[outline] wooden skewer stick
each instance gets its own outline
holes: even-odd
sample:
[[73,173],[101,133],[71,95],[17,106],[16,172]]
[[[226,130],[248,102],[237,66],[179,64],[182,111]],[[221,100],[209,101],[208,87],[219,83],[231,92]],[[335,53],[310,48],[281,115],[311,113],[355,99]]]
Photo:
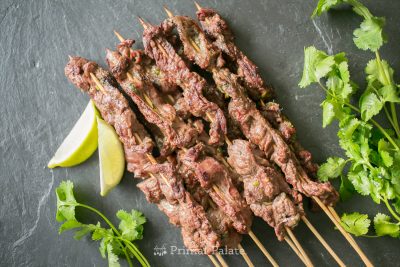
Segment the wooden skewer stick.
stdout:
[[146,29],[149,27],[148,23],[144,21],[141,17],[138,17],[139,21],[145,30]]
[[172,12],[165,6],[167,5],[163,5],[163,7],[167,14],[169,18],[172,18],[174,16]]
[[330,246],[311,223],[305,216],[302,216],[301,218],[306,225],[316,237],[325,248],[330,254],[338,264],[341,267],[345,267],[345,265],[343,262],[337,255]]
[[239,248],[241,252],[240,252],[246,262],[249,267],[254,267],[254,265],[251,261],[249,257],[241,244],[238,244],[238,248]]
[[[335,217],[327,206],[318,198],[314,196],[313,198],[328,216],[335,225],[350,244],[353,248],[358,254],[364,263],[367,267],[372,267],[373,265],[355,241],[351,236],[350,234],[345,231],[341,225],[339,220]],[[333,208],[331,209],[336,213]]]
[[223,267],[228,267],[228,265],[221,255],[220,255],[218,251],[215,255],[217,259],[218,259],[222,266]]
[[195,0],[194,3],[198,11],[200,11],[202,8]]
[[254,232],[250,230],[249,233],[249,234],[252,239],[256,244],[262,252],[267,258],[272,265],[273,267],[277,267],[279,266],[272,256],[270,254],[265,248],[254,233]]
[[297,248],[298,248],[300,252],[303,256],[306,262],[308,263],[307,266],[313,266],[313,265],[310,259],[305,251],[299,242],[290,228],[286,227],[285,228],[286,232],[287,232],[292,240],[295,244]]
[[126,41],[125,40],[120,33],[114,30],[115,31],[113,31],[115,35],[116,35],[120,42]]
[[[108,94],[107,93],[103,86],[98,79],[93,73],[90,73],[91,78],[92,78],[96,85],[98,89],[102,91],[104,94]],[[156,159],[150,154],[148,153],[146,154],[149,160],[152,164],[157,164],[157,163]],[[161,173],[160,175],[163,179],[166,184],[170,187],[171,187],[170,183],[168,181],[165,176]],[[139,135],[135,132],[134,135],[138,142],[142,144],[142,140]],[[150,175],[152,178],[156,178],[155,177],[151,172]]]
[[[311,223],[305,216],[301,216],[303,221],[310,230],[325,248],[340,266],[345,266],[345,265],[333,250],[330,246],[319,233],[316,229]],[[260,102],[261,106],[265,106],[265,104],[263,100],[261,98]]]
[[108,94],[107,92],[101,84],[97,77],[92,73],[90,73],[90,75],[92,79],[95,83],[98,89],[103,92],[103,93],[107,95]]
[[292,241],[288,236],[285,236],[284,239],[287,243],[292,249],[303,263],[307,266],[307,264],[303,256]]
[[215,267],[221,267],[221,266],[217,260],[215,259],[213,255],[208,255],[209,258]]
[[[195,42],[192,38],[189,38],[189,41],[194,49],[198,52],[202,51],[200,49],[200,48]],[[167,14],[169,18],[172,18],[174,16],[172,12],[164,5],[163,7]]]

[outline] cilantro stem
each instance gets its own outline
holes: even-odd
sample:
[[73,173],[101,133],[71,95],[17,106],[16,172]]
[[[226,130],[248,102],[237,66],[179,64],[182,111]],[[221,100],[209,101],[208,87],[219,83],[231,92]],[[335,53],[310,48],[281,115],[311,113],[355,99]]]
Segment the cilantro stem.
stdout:
[[[381,74],[384,79],[384,83],[385,81],[386,85],[390,85],[393,86],[392,81],[387,75],[382,65],[382,63],[380,55],[378,51],[376,51],[375,54],[378,67]],[[391,102],[390,105],[392,117],[393,125],[394,130],[395,130],[398,137],[400,137],[400,128],[398,122],[397,113],[395,103]]]
[[372,15],[369,11],[369,10],[365,8],[365,6],[356,0],[347,0],[348,3],[352,6],[353,6],[354,11],[365,18],[366,19],[368,19],[372,17]]
[[[112,222],[105,217],[106,216],[96,209],[84,204],[78,203],[74,205],[88,209],[95,213],[103,219],[110,227],[115,233],[117,236],[116,238],[124,242],[124,243],[132,252],[142,265],[143,266],[150,266],[147,260],[144,256],[137,248],[133,243],[123,238],[122,237],[120,233],[117,229],[112,223]],[[128,264],[130,260],[127,256]]]
[[377,238],[381,236],[373,235],[362,235],[362,237],[369,238]]
[[400,218],[392,208],[387,198],[386,199],[386,195],[383,199],[383,201],[385,204],[387,208],[392,215],[396,220],[400,222]]
[[118,239],[116,240],[123,251],[127,260],[129,266],[132,267],[133,267],[133,265],[131,261],[130,257],[126,250],[126,248]]
[[127,240],[122,238],[123,237],[116,237],[121,240],[125,243],[125,244],[135,256],[139,261],[142,265],[143,266],[150,266],[149,262],[147,260],[133,243]]
[[84,205],[86,204],[77,203],[76,207],[77,206],[79,206],[90,210],[100,216],[110,227],[120,238],[121,235],[117,229],[112,223],[112,222],[107,219],[106,216],[96,209],[91,207],[92,206]]
[[395,131],[397,136],[400,137],[400,133],[399,129],[397,129],[395,124],[390,114],[388,109],[387,108],[385,104],[383,107],[387,118]]

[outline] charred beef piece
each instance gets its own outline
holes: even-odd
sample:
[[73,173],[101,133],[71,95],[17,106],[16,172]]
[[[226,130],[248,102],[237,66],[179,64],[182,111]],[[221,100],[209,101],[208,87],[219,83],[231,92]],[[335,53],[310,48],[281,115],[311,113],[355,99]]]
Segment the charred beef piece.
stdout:
[[[148,177],[148,173],[144,170],[150,163],[145,155],[151,152],[154,145],[151,139],[130,108],[127,101],[117,88],[117,83],[110,73],[99,67],[96,63],[80,57],[72,57],[65,68],[65,74],[70,81],[77,87],[88,94],[93,101],[100,112],[104,120],[115,128],[120,140],[123,144],[128,170],[134,173],[136,177]],[[106,92],[99,90],[90,76],[90,73],[94,74],[103,86]],[[142,143],[135,141],[134,132],[142,139]]]
[[285,227],[293,228],[298,222],[303,211],[301,195],[290,189],[282,175],[270,165],[268,161],[262,158],[259,150],[247,141],[236,139],[228,148],[228,152],[229,156],[228,161],[233,168],[243,177],[244,189],[244,195],[248,204],[255,215],[264,219],[269,225],[275,229],[275,232],[279,240],[283,240],[285,233]]
[[212,199],[205,189],[200,186],[200,182],[196,178],[196,174],[194,173],[192,168],[184,164],[180,164],[179,172],[183,178],[184,183],[187,190],[198,203],[206,210],[207,216],[213,228],[219,235],[221,239],[221,246],[225,246],[229,248],[237,248],[237,245],[242,241],[242,235],[237,232],[233,226],[232,220],[212,201]]
[[121,55],[117,60],[112,62],[113,64],[110,69],[112,73],[117,79],[121,78],[125,78],[126,74],[126,69],[128,68],[132,61],[134,61],[135,65],[140,65],[140,68],[145,79],[155,84],[160,89],[165,93],[173,93],[177,91],[178,87],[175,82],[171,81],[157,66],[152,59],[147,56],[142,50],[136,50],[130,49],[135,42],[133,39],[128,39],[123,41],[117,46],[117,50]]
[[[155,125],[160,129],[164,136],[163,146],[160,154],[165,155],[169,154],[178,148],[188,147],[194,143],[200,133],[204,131],[201,121],[196,121],[192,124],[186,123],[179,117],[176,116],[176,111],[174,107],[164,101],[159,92],[146,77],[146,71],[141,64],[136,64],[131,55],[140,55],[140,52],[136,52],[126,45],[132,44],[124,40],[117,48],[115,52],[107,50],[107,62],[111,70],[114,70],[119,83],[128,96],[129,95],[138,107],[140,111],[147,121]],[[130,72],[130,77],[127,76]]]
[[226,120],[222,110],[214,103],[209,101],[203,96],[203,92],[207,86],[206,80],[196,73],[191,71],[183,60],[176,52],[171,44],[167,40],[160,27],[150,26],[145,29],[143,36],[143,40],[146,52],[150,57],[154,59],[157,65],[165,74],[170,79],[175,81],[184,91],[183,96],[190,111],[194,116],[204,118],[205,120],[210,122],[210,144],[222,144],[224,135],[227,133]]
[[151,171],[157,173],[157,176],[148,179],[138,184],[138,188],[143,191],[148,201],[157,204],[160,210],[168,216],[171,223],[181,228],[182,235],[185,246],[192,251],[203,252],[207,254],[213,253],[217,248],[221,246],[221,241],[218,233],[214,229],[203,207],[193,199],[193,198],[184,188],[181,178],[171,163],[166,163],[162,164],[156,164],[151,166]]
[[207,8],[203,8],[197,12],[197,16],[203,29],[211,40],[213,40],[213,44],[217,47],[233,61],[237,64],[237,75],[242,78],[250,96],[256,100],[262,98],[271,98],[273,95],[273,89],[265,85],[256,65],[246,56],[243,53],[234,43],[234,37],[225,20],[222,19],[220,15],[213,10]]
[[178,160],[180,165],[184,166],[186,170],[190,171],[194,174],[192,178],[196,179],[202,188],[204,188],[211,198],[232,222],[233,227],[240,233],[247,233],[250,229],[252,221],[252,215],[250,210],[245,201],[241,196],[234,183],[232,180],[230,171],[224,165],[214,158],[204,154],[204,145],[200,143],[186,151],[180,151],[178,154]]
[[[194,21],[187,17],[179,17],[180,21],[184,19],[185,23],[177,23],[175,17],[174,24],[177,28],[182,27],[178,32],[184,47],[185,54],[202,68],[212,72],[214,81],[217,87],[222,90],[230,96],[231,100],[228,107],[230,117],[239,125],[245,137],[255,144],[257,144],[261,150],[265,152],[268,158],[279,166],[285,175],[287,182],[291,184],[295,189],[309,197],[315,196],[328,205],[334,205],[338,200],[338,193],[330,183],[319,183],[311,180],[300,164],[295,155],[286,143],[278,131],[276,131],[264,117],[253,102],[246,94],[246,90],[240,83],[237,75],[233,74],[229,69],[222,67],[219,60],[210,60],[215,58],[216,50],[208,40],[204,36],[204,34]],[[189,25],[195,25],[193,29],[185,28]],[[162,24],[168,24],[171,18]],[[192,41],[188,41],[190,35]],[[204,55],[210,53],[209,57]],[[196,46],[201,50],[197,51]]]
[[264,118],[254,104],[247,97],[239,96],[232,99],[229,105],[229,113],[240,125],[243,133],[252,143],[257,144],[259,148],[265,152],[268,158],[280,167],[285,176],[288,183],[292,185],[295,189],[309,197],[315,196],[328,205],[334,205],[338,200],[338,193],[330,183],[320,183],[311,180],[297,159],[295,155],[278,132]]
[[300,163],[306,171],[311,177],[315,178],[318,170],[318,165],[312,161],[312,156],[310,152],[303,148],[296,138],[296,130],[294,126],[284,114],[282,114],[279,104],[274,102],[269,102],[259,108],[264,116],[273,127],[278,130],[281,135],[290,146],[292,150],[300,161]]
[[286,116],[281,113],[280,105],[277,103],[273,102],[269,102],[262,106],[261,105],[260,110],[264,116],[273,127],[278,130],[286,142],[290,142],[293,137],[294,139],[295,133],[296,135],[296,130],[293,124],[288,120]]
[[232,225],[232,222],[229,217],[227,217],[223,211],[217,207],[210,206],[207,211],[207,216],[211,224],[217,233],[219,233],[221,240],[221,246],[229,248],[237,248],[241,241],[243,236],[234,229]]

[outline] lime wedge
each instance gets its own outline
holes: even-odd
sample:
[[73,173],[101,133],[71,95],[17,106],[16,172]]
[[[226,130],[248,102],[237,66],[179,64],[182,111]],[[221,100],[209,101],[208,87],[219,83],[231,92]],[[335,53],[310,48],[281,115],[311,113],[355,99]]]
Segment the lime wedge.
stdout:
[[98,134],[96,117],[98,116],[98,112],[95,107],[93,102],[90,101],[79,119],[76,123],[71,131],[57,150],[55,154],[48,164],[48,168],[61,167],[68,167],[78,165],[90,157],[97,148],[98,140]]
[[104,196],[120,182],[123,176],[125,168],[125,161],[124,150],[122,145],[113,127],[107,124],[106,122],[99,118],[97,118],[99,153],[100,171],[100,186],[101,190],[100,195]]

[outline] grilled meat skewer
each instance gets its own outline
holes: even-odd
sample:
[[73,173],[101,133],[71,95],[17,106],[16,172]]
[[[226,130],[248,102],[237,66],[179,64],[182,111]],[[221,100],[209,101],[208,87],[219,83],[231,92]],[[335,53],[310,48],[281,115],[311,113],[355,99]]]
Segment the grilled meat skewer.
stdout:
[[[196,14],[204,31],[209,38],[213,40],[213,44],[217,47],[234,62],[239,66],[235,73],[244,81],[244,85],[249,95],[256,100],[260,98],[255,98],[254,90],[258,90],[261,94],[269,94],[269,87],[264,86],[264,82],[259,73],[256,65],[244,55],[244,53],[235,45],[234,36],[226,21],[214,10],[209,8],[204,8],[198,7]],[[294,126],[286,116],[281,113],[279,104],[272,102],[264,103],[261,98],[260,103],[261,103],[260,110],[272,126],[278,130],[287,143],[291,145],[292,149],[309,175],[315,177],[318,165],[312,162],[311,153],[303,148],[297,140],[295,136],[296,130]]]
[[[238,232],[243,233],[248,233],[252,220],[252,214],[246,203],[234,185],[226,167],[214,158],[209,156],[200,156],[205,148],[199,144],[187,150],[185,149],[178,153],[179,163],[185,166],[186,172],[192,172],[199,183],[210,195],[213,200],[231,220],[233,225]],[[131,58],[122,56],[121,53],[108,50],[107,55],[107,61],[111,69],[115,71],[122,87],[138,106],[140,111],[148,122],[156,124],[164,135],[169,134],[172,127],[157,118],[158,107],[152,108],[153,103],[152,99],[158,100],[161,98],[157,89],[153,87],[151,83],[146,83],[143,77],[140,64],[135,63]],[[198,136],[199,132],[193,133],[188,132],[188,140],[195,140]],[[141,96],[146,96],[147,94],[152,96],[149,103],[145,103]],[[181,119],[174,117],[180,124],[189,127]],[[170,113],[176,114],[172,106],[169,106]],[[124,41],[118,48],[128,42]],[[197,127],[201,132],[203,127]],[[119,66],[127,66],[125,69]],[[133,77],[137,82],[132,81]],[[136,92],[140,90],[141,94]],[[132,89],[136,89],[134,93]]]
[[144,41],[149,41],[149,43],[145,44],[147,54],[157,62],[157,66],[165,73],[170,80],[174,80],[183,90],[184,99],[192,114],[197,117],[201,117],[210,122],[210,144],[222,144],[224,136],[227,133],[226,120],[222,110],[214,103],[207,100],[203,95],[203,91],[207,90],[207,83],[204,78],[203,78],[195,72],[190,71],[186,63],[176,52],[172,44],[165,39],[157,37],[161,32],[155,27],[153,31],[145,31],[143,35],[150,34]]
[[[229,110],[229,114],[239,125],[244,135],[253,143],[258,145],[260,149],[266,153],[268,159],[276,163],[285,175],[287,181],[297,190],[309,197],[315,196],[328,205],[332,205],[338,201],[338,194],[330,183],[319,183],[311,180],[300,164],[296,157],[277,130],[275,130],[265,118],[246,94],[244,87],[240,85],[237,76],[221,65],[221,54],[206,38],[204,34],[197,24],[191,18],[184,16],[176,16],[165,21],[158,27],[150,27],[145,29],[144,40],[145,45],[150,46],[152,36],[164,36],[172,31],[171,27],[178,27],[177,31],[184,47],[184,52],[188,59],[192,60],[200,67],[212,73],[217,87],[222,88],[230,97]],[[157,62],[161,70],[162,63]],[[189,37],[191,41],[187,41]]]
[[255,215],[260,217],[275,229],[275,233],[280,241],[284,240],[285,232],[285,227],[294,228],[298,223],[301,217],[304,213],[302,205],[302,196],[294,190],[290,189],[283,176],[271,166],[269,162],[263,158],[263,153],[257,149],[254,145],[249,142],[244,140],[236,139],[232,143],[228,148],[228,152],[229,156],[228,161],[231,166],[243,177],[244,189],[244,195],[248,204]]
[[211,40],[213,40],[213,44],[217,47],[234,62],[237,64],[237,75],[244,80],[244,84],[250,95],[254,100],[265,99],[271,98],[273,95],[273,91],[271,87],[266,86],[258,70],[258,67],[246,56],[243,53],[234,43],[234,37],[227,24],[214,10],[206,8],[201,8],[196,14],[204,31]]
[[[134,40],[127,40],[118,45],[117,51],[107,50],[106,59],[110,69],[127,95],[133,100],[142,114],[148,122],[156,125],[162,132],[164,136],[163,146],[161,150],[161,155],[166,155],[172,153],[175,149],[180,148],[188,147],[194,144],[194,142],[203,131],[203,126],[202,121],[198,120],[191,124],[184,122],[181,118],[176,115],[176,110],[169,104],[164,101],[157,91],[152,82],[147,79],[146,74],[146,69],[150,66],[147,62],[149,61],[148,57],[142,53],[131,49]],[[162,75],[161,70],[158,75]]]
[[[127,101],[117,88],[117,83],[110,73],[102,69],[95,63],[79,57],[72,57],[65,68],[65,73],[69,80],[77,87],[83,91],[87,92],[106,121],[115,128],[118,135],[124,146],[127,161],[131,171],[143,178],[151,176],[151,178],[144,180],[145,184],[140,184],[138,187],[144,191],[148,200],[152,202],[160,201],[162,204],[158,206],[174,222],[181,227],[182,236],[186,246],[190,249],[197,251],[201,250],[208,254],[213,253],[221,244],[219,236],[214,230],[202,206],[198,204],[184,188],[181,177],[176,171],[175,166],[169,162],[165,162],[162,164],[155,162],[151,162],[150,149],[153,145],[152,141],[142,125],[138,122]],[[92,74],[101,83],[103,90],[96,90],[96,84],[91,77]],[[160,190],[156,193],[150,194],[145,190],[150,188],[149,183]],[[178,217],[172,217],[175,215],[169,207],[174,205],[178,205],[177,211],[179,212]],[[134,139],[136,134],[139,140]],[[164,203],[160,199],[165,199]]]
[[[242,201],[239,193],[236,189],[232,180],[228,169],[212,157],[205,155],[204,145],[200,143],[195,146],[187,150],[178,152],[178,160],[180,163],[181,174],[185,177],[193,176],[185,184],[190,186],[194,183],[203,187],[208,192],[211,197],[224,211],[232,220],[234,227],[241,233],[246,233],[251,223],[251,217],[245,201]],[[297,224],[301,214],[295,208],[289,211],[293,219],[289,222],[288,218],[284,223],[278,216],[278,212],[272,217],[273,209],[279,210],[281,214],[281,218],[285,218],[285,206],[290,208],[295,206],[283,193],[275,200],[274,205],[263,205],[264,203],[255,204],[255,200],[247,202],[252,205],[256,215],[263,217],[272,227],[275,227],[279,240],[283,240],[284,234],[284,226],[293,228]],[[120,61],[127,60],[128,62],[126,65],[130,65],[130,69],[135,69],[135,62],[129,62],[129,57],[128,59],[122,58],[118,52],[109,52],[107,54],[107,61],[111,67],[125,65]],[[264,192],[251,192],[252,188],[247,186],[245,189],[245,194],[251,200],[250,195],[263,194],[263,198],[258,201],[267,200],[272,202],[277,195],[281,192],[281,188],[277,187],[274,191],[278,191],[275,195],[264,197]],[[269,184],[265,184],[261,179],[266,177],[253,176],[253,182],[263,183],[266,190],[273,190]],[[118,68],[119,72],[117,76],[121,77],[127,76],[122,68]],[[154,90],[153,96],[157,99],[157,90]],[[218,192],[210,185],[214,185],[217,184]],[[136,79],[141,80],[140,73],[137,73]],[[250,153],[245,157],[253,157],[251,150]],[[145,107],[149,108],[153,103],[148,103]],[[282,180],[286,185],[286,193],[289,189],[286,183]],[[126,41],[117,46],[123,45]],[[194,179],[195,182],[189,181]],[[301,204],[301,196],[299,201]]]

